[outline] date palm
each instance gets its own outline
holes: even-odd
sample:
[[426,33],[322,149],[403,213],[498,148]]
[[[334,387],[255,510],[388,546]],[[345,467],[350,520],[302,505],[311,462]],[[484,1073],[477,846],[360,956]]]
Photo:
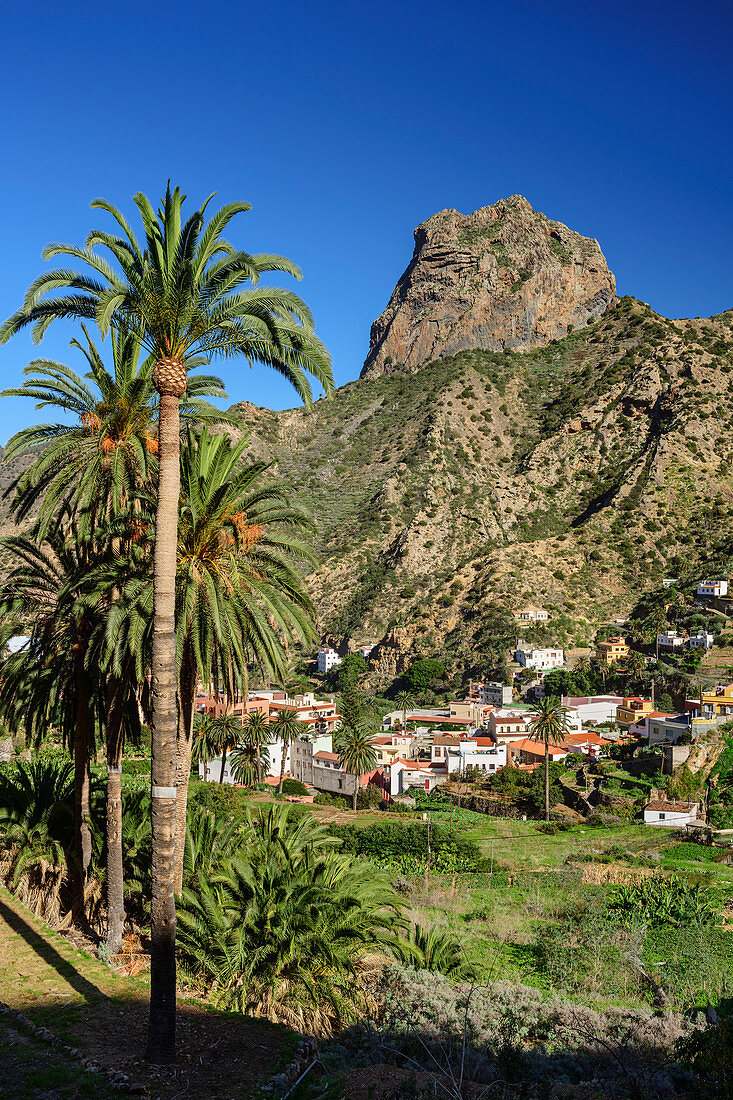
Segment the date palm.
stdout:
[[349,725],[342,726],[338,732],[337,739],[337,748],[340,765],[349,773],[356,777],[352,798],[352,810],[357,811],[357,797],[363,774],[374,770],[377,766],[377,756],[374,746],[373,735],[365,723],[360,722],[353,726]]
[[560,743],[565,735],[569,730],[569,726],[567,710],[562,704],[558,697],[549,696],[542,699],[538,702],[535,712],[529,723],[534,737],[544,743],[545,749],[544,767],[545,773],[545,821],[549,823],[549,757],[550,745]]
[[27,737],[42,741],[51,725],[57,727],[74,760],[74,849],[71,864],[73,918],[83,920],[86,889],[92,856],[91,815],[91,756],[102,702],[99,682],[87,668],[87,654],[95,626],[93,613],[81,599],[84,580],[94,564],[91,544],[58,522],[42,540],[24,536],[13,536],[2,539],[2,548],[14,563],[0,593],[0,613],[3,619],[4,640],[16,633],[30,638],[24,648],[7,656],[0,668],[0,712],[11,729],[17,729],[22,721]]
[[415,698],[409,691],[400,691],[395,698],[395,702],[398,708],[402,711],[403,717],[403,731],[406,731],[407,711],[415,706]]
[[175,1059],[175,916],[173,843],[175,830],[176,672],[175,587],[179,481],[179,400],[187,391],[189,367],[213,356],[238,357],[265,364],[286,377],[304,402],[312,398],[308,374],[320,382],[327,394],[334,388],[329,356],[314,332],[311,315],[303,301],[290,291],[259,286],[262,275],[276,270],[299,277],[299,270],[287,259],[270,255],[254,256],[237,250],[221,236],[233,217],[250,209],[246,203],[225,205],[206,223],[207,199],[184,223],[181,212],[185,196],[169,185],[157,215],[147,196],[137,192],[133,199],[141,219],[145,238],[141,245],[121,212],[105,200],[95,200],[91,206],[111,214],[122,235],[93,229],[83,247],[55,243],[46,248],[44,258],[67,256],[83,264],[83,272],[62,269],[43,273],[29,288],[22,306],[0,328],[0,342],[29,326],[37,342],[56,318],[94,319],[103,335],[111,328],[121,336],[136,335],[153,358],[152,381],[159,395],[158,448],[159,463],[154,577],[155,615],[152,666],[153,708],[152,779],[152,818],[153,838],[150,1017],[146,1055],[151,1062],[166,1063]]
[[[208,685],[217,681],[230,701],[241,684],[246,692],[247,664],[252,659],[269,675],[279,675],[285,661],[284,641],[307,641],[312,638],[315,613],[297,566],[311,555],[297,535],[311,526],[304,513],[289,503],[284,487],[277,483],[265,484],[266,464],[246,462],[247,441],[233,444],[225,434],[213,435],[205,428],[197,433],[190,429],[184,437],[181,453],[182,494],[178,535],[176,587],[176,619],[178,658],[178,725],[176,770],[175,887],[178,894],[182,884],[188,786],[191,766],[194,708],[197,679]],[[129,561],[124,563],[126,575],[119,581],[125,592],[109,622],[109,634],[115,645],[151,630],[153,597],[148,557],[140,544],[136,546],[141,573],[134,577]],[[155,526],[150,515],[147,529],[149,538]]]
[[[23,521],[31,510],[38,511],[41,536],[61,510],[73,513],[81,535],[102,518],[119,517],[153,484],[156,470],[158,397],[151,380],[152,357],[141,358],[141,344],[132,336],[111,335],[111,368],[107,365],[84,325],[84,342],[72,341],[88,368],[83,378],[63,363],[38,358],[25,367],[26,380],[21,387],[5,391],[5,395],[30,397],[38,408],[50,408],[66,417],[65,422],[46,423],[21,430],[8,443],[6,457],[12,459],[34,452],[37,460],[15,480],[13,508],[17,520]],[[124,925],[121,781],[120,776],[126,717],[136,725],[135,684],[131,683],[138,659],[126,653],[117,674],[106,675],[104,721],[107,749],[107,871],[108,949],[117,952]],[[200,399],[204,396],[225,396],[219,380],[200,376],[192,379],[181,413],[185,418],[221,419],[221,413]],[[108,555],[124,555],[124,540],[117,531],[117,537],[109,538]],[[113,585],[106,594],[111,602],[117,597]],[[140,669],[139,682],[143,682],[148,669]],[[97,656],[104,666],[104,653]]]
[[271,724],[271,731],[275,740],[281,742],[282,750],[278,788],[278,793],[282,793],[287,754],[291,743],[301,737],[308,730],[298,719],[296,710],[287,707],[278,711],[276,718]]
[[262,774],[268,770],[270,762],[269,752],[266,746],[245,741],[232,749],[230,756],[230,767],[235,781],[246,787],[251,787],[260,782]]

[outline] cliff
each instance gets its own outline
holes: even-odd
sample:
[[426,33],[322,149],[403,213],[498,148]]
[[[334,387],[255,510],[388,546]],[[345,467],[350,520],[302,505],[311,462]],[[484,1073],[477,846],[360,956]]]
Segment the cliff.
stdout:
[[369,352],[362,371],[362,378],[416,371],[425,363],[467,349],[528,350],[540,347],[599,318],[615,299],[615,280],[597,243],[540,214],[521,196],[514,196],[466,215],[448,209],[435,214],[416,229],[413,258],[396,285],[386,309],[372,325]]

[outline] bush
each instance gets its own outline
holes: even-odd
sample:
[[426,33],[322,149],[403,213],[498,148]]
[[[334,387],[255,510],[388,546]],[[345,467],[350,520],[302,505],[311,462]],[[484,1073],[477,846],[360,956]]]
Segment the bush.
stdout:
[[290,778],[286,778],[283,782],[283,793],[287,795],[298,796],[307,795],[309,790],[300,782]]
[[384,791],[375,785],[370,783],[365,787],[361,787],[357,793],[357,801],[356,805],[358,810],[378,808],[384,799],[385,795]]
[[319,792],[314,798],[314,805],[333,807],[340,809],[351,809],[351,800],[343,796],[326,792]]
[[[331,826],[331,832],[342,840],[344,851],[369,859],[380,865],[394,867],[410,872],[423,870],[427,864],[428,846],[428,828],[425,822],[400,823],[385,821],[361,828],[350,825]],[[452,836],[447,828],[441,825],[431,825],[430,832],[431,865],[437,870],[457,870],[468,871],[477,869],[481,858],[478,846],[466,838]]]

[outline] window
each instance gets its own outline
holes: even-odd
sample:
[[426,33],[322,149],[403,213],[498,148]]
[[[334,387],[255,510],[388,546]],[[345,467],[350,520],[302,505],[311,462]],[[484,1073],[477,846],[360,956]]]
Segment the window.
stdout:
[[666,818],[666,813],[662,812],[660,812],[659,815],[659,820],[665,820]]

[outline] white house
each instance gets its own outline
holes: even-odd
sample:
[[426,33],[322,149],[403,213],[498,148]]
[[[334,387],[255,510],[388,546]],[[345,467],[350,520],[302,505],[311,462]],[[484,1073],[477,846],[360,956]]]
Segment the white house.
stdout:
[[562,701],[564,706],[571,708],[577,712],[582,724],[597,724],[615,721],[617,707],[624,701],[621,697],[601,695],[592,697],[563,697]]
[[685,637],[674,630],[669,630],[656,636],[656,642],[659,648],[668,650],[681,649],[685,643]]
[[337,652],[330,647],[321,647],[318,651],[318,671],[321,673],[327,673],[334,667],[340,664],[342,659]]
[[445,758],[449,774],[464,774],[467,768],[475,768],[489,773],[493,773],[506,765],[507,759],[507,744],[497,745],[491,738],[477,737],[461,739],[456,746],[448,746]]
[[545,622],[549,621],[549,614],[545,609],[527,608],[525,609],[512,611],[513,616],[517,622],[526,623]]
[[419,787],[429,792],[437,785],[445,781],[447,777],[447,771],[442,772],[417,761],[398,758],[389,765],[384,767],[384,786],[392,797],[403,794],[408,792],[410,787]]
[[470,682],[468,695],[470,699],[474,699],[483,704],[498,707],[510,706],[513,699],[513,687],[498,681],[487,681],[485,682]]
[[357,652],[365,659],[369,657],[373,649],[375,648],[374,644],[366,644],[358,647]]
[[535,671],[545,671],[564,667],[564,654],[562,649],[547,648],[539,649],[528,648],[524,642],[519,642],[515,654],[515,658],[522,666]]
[[711,632],[704,630],[700,630],[695,634],[690,636],[687,641],[687,646],[692,649],[699,649],[708,650],[714,645],[714,636]]
[[728,591],[728,581],[723,579],[713,581],[705,581],[698,583],[696,591],[697,595],[702,597],[719,598],[727,595]]
[[670,828],[675,828],[686,825],[696,820],[699,804],[681,801],[651,800],[644,808],[643,815],[645,824]]

